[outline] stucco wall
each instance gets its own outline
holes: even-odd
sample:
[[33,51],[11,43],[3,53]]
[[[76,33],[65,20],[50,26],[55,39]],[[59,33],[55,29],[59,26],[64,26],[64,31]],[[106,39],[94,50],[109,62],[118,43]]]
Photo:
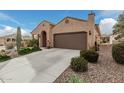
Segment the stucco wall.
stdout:
[[0,45],[5,45],[5,39],[1,37],[0,40]]
[[100,43],[101,39],[100,41],[100,36],[96,30],[95,31],[95,42],[96,40],[97,44],[101,44]]
[[[39,43],[40,47],[42,47],[42,33],[41,35],[42,31],[45,31],[46,33],[47,42],[49,39],[50,42],[52,37],[51,30],[52,26],[49,22],[45,21],[43,22],[36,27],[36,29],[34,29],[33,33],[32,31],[32,35],[38,35]],[[47,43],[48,46],[48,42]]]
[[[47,36],[47,42],[49,39],[50,43],[50,47],[51,45],[53,48],[54,44],[54,39],[53,41],[54,37],[53,38],[54,34],[61,33],[77,32],[87,32],[87,46],[88,50],[89,48],[94,46],[95,45],[95,41],[100,41],[100,37],[98,33],[95,28],[95,14],[90,14],[88,15],[88,19],[87,21],[83,20],[73,19],[75,18],[70,18],[68,17],[61,21],[53,27],[49,22],[45,21],[41,23],[41,24],[36,27],[36,28],[32,33],[32,35],[39,34],[39,42],[41,47],[42,45],[42,37],[41,32],[44,31],[46,32]],[[68,20],[68,22],[65,21]],[[91,34],[88,33],[90,32]],[[97,40],[96,38],[97,36]],[[48,43],[47,44],[48,46]]]
[[[87,33],[86,29],[87,31],[87,22],[79,21],[72,19],[67,18],[67,19],[64,20],[60,23],[55,26],[52,30],[52,32],[53,34],[58,33],[72,32],[75,32],[78,31],[76,32],[80,31],[78,32],[82,31],[86,31]],[[70,23],[65,23],[66,20],[70,21],[68,22]]]
[[[53,33],[52,38],[52,46],[54,46],[54,39],[53,41],[54,37],[53,38],[54,34],[60,33],[64,33],[75,32],[88,32],[87,29],[88,29],[87,24],[87,22],[83,21],[76,20],[74,19],[66,18],[66,19],[62,21],[58,24],[52,29],[52,35]],[[67,23],[64,21],[68,20],[70,22]],[[88,37],[87,38],[88,40]]]
[[88,27],[88,31],[92,33],[90,34],[88,34],[88,38],[89,36],[88,41],[88,48],[90,48],[94,47],[95,43],[95,14],[89,14],[88,17],[88,21],[87,19],[88,23],[87,21]]
[[[77,32],[87,32],[87,46],[88,50],[89,48],[94,46],[95,42],[95,34],[96,36],[95,31],[95,20],[94,22],[95,18],[94,20],[95,15],[93,14],[89,15],[88,16],[88,20],[86,21],[81,20],[83,21],[81,21],[69,18],[66,18],[66,19],[62,21],[58,24],[52,29],[52,35],[53,33],[52,37],[52,46],[54,46],[54,40],[53,39],[54,39],[53,35],[57,33],[62,33]],[[65,23],[66,20],[69,20],[69,23]],[[89,35],[89,32],[91,32],[91,35]]]

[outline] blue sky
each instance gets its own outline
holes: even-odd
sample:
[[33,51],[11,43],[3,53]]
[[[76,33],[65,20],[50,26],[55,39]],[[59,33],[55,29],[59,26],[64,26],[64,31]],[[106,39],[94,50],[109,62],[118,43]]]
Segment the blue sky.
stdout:
[[[15,30],[17,26],[20,26],[22,29],[25,35],[26,34],[27,34],[33,30],[41,21],[46,20],[50,21],[51,22],[56,24],[57,23],[65,17],[68,16],[70,16],[78,18],[87,20],[88,14],[92,11],[86,10],[4,10],[2,11],[1,9],[0,14],[0,29],[1,33],[0,33],[1,35],[5,35],[7,33],[12,33],[14,32],[9,30]],[[93,10],[92,13],[93,11],[96,15],[95,17],[95,21],[98,25],[99,23],[103,34],[111,34],[112,27],[116,22],[118,15],[122,13],[122,11],[113,11]]]

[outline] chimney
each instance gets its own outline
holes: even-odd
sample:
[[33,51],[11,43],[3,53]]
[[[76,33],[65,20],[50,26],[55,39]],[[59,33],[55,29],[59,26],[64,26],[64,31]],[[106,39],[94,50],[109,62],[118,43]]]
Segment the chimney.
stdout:
[[88,42],[89,46],[89,47],[93,47],[95,43],[95,33],[94,29],[95,23],[95,13],[93,13],[92,10],[90,14],[88,14],[88,23],[89,37],[89,42],[88,40],[89,44]]
[[95,25],[95,13],[93,13],[92,10],[90,14],[88,14],[88,21],[90,25]]

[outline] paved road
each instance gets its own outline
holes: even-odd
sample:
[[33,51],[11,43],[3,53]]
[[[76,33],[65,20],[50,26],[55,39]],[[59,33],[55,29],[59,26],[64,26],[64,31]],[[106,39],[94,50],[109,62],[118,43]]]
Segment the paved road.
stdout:
[[59,49],[56,49],[55,48],[51,49],[45,49],[42,51],[37,52],[24,56],[16,58],[15,58],[4,63],[0,63],[2,64],[0,70],[0,79],[4,82],[20,83],[35,82],[52,82],[68,67],[70,63],[70,59],[74,56],[78,56],[79,55],[79,51],[77,50]]

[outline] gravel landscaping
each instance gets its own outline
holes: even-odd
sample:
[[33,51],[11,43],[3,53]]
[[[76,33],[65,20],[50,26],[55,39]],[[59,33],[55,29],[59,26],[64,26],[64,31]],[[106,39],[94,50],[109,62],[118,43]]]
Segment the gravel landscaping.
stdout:
[[117,64],[113,59],[112,56],[111,51],[111,47],[112,49],[111,45],[102,45],[101,47],[100,45],[99,58],[98,63],[94,64],[95,63],[89,63],[88,66],[88,72],[79,73],[75,72],[69,67],[55,80],[55,83],[66,83],[68,81],[69,77],[76,75],[77,76],[82,80],[88,83],[123,83],[124,81],[124,65]]

